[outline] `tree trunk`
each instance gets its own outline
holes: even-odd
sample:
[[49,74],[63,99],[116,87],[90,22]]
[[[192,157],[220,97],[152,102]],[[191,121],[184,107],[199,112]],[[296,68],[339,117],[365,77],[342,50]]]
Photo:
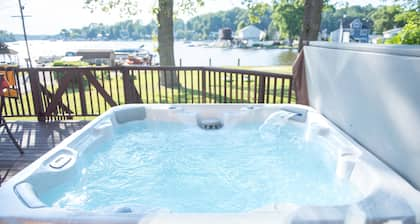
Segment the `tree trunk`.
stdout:
[[323,5],[323,0],[305,0],[303,21],[302,30],[299,42],[299,52],[308,41],[317,40],[321,22],[321,16]]
[[[174,3],[173,0],[159,0],[159,10],[157,16],[159,25],[158,28],[158,37],[159,53],[160,65],[165,66],[175,66],[174,53],[174,44],[173,21],[173,7]],[[167,72],[160,71],[160,84],[171,88],[179,86],[178,78],[175,71],[165,71]]]

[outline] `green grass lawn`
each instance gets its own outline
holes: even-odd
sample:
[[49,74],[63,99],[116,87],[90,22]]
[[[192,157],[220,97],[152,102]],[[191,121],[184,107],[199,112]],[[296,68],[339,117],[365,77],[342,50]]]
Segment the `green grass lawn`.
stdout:
[[[198,71],[180,71],[177,73],[181,86],[173,88],[167,88],[159,84],[159,72],[139,70],[131,73],[135,87],[144,103],[203,103],[202,76]],[[206,103],[253,103],[258,101],[258,88],[260,84],[257,76],[248,75],[212,72],[206,75],[206,97],[205,99]],[[123,81],[121,73],[113,72],[110,73],[97,71],[95,75],[100,84],[118,105],[125,104]],[[289,80],[276,78],[268,78],[265,84],[268,91],[264,96],[264,103],[275,103],[288,102],[289,89],[290,85]],[[86,101],[86,113],[94,115],[101,114],[111,107],[99,93],[94,86],[85,81],[84,84],[84,93]],[[62,103],[68,107],[77,116],[82,116],[81,95],[76,84],[73,89],[71,83],[69,87],[62,96]],[[9,114],[18,110],[21,112],[23,107],[26,114],[29,113],[28,104],[32,114],[34,114],[34,109],[32,105],[32,99],[31,92],[27,94],[23,94],[19,100],[6,101],[6,106]],[[282,74],[291,74],[291,66],[250,67],[242,66],[240,67],[227,67],[227,68],[270,72]],[[57,74],[54,74],[53,85],[46,86],[50,91],[55,93],[58,88],[57,78]],[[52,100],[43,96],[44,108]],[[65,113],[58,107],[58,114],[66,115]],[[292,104],[295,99],[292,93]]]
[[225,68],[239,69],[250,70],[259,71],[276,73],[281,74],[292,74],[292,66],[238,66],[234,66],[232,67],[227,67]]

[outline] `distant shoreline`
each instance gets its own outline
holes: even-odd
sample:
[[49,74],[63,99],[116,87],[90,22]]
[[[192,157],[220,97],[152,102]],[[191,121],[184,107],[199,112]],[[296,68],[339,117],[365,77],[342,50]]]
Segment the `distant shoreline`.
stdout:
[[[218,48],[209,46],[209,42],[204,42],[200,41],[191,43],[185,43],[182,41],[175,41],[175,63],[178,67],[179,65],[188,66],[238,66],[274,66],[291,65],[297,54],[297,50],[282,46],[274,48]],[[59,56],[64,56],[66,52],[72,52],[81,49],[108,49],[112,50],[127,49],[136,49],[143,45],[143,49],[147,50],[157,56],[158,52],[156,52],[157,43],[151,40],[135,41],[60,41],[38,40],[29,41],[31,57],[34,62],[41,57]],[[25,65],[26,49],[24,41],[8,42],[10,48],[19,52],[19,64]]]
[[[150,39],[128,40],[117,39],[115,40],[109,40],[87,39],[73,39],[69,40],[55,39],[29,39],[28,37],[28,41],[38,41],[59,42],[94,42],[98,43],[103,42],[122,42],[120,43],[129,42],[151,42],[154,40]],[[297,50],[298,48],[297,46],[293,46],[291,47],[288,45],[274,45],[270,46],[263,46],[241,47],[232,47],[234,48],[226,47],[217,47],[213,46],[209,48],[231,49],[244,49],[244,50],[248,49],[252,50],[257,49],[267,50],[278,49],[286,49]],[[215,43],[218,41],[214,40],[197,40],[193,41],[187,41],[190,43]],[[5,42],[5,43],[10,44],[22,41],[25,41],[22,39],[17,39],[14,41]],[[186,41],[187,40],[175,40],[174,42],[178,43],[182,43]],[[261,43],[268,42],[270,41],[259,41]],[[203,47],[201,46],[189,46],[192,47]]]

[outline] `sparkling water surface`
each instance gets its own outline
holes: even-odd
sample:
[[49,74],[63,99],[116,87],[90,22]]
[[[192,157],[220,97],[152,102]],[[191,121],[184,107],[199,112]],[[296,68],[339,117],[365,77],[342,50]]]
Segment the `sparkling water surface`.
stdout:
[[78,175],[72,176],[67,182],[59,184],[41,197],[43,201],[54,207],[85,210],[103,210],[110,207],[131,206],[147,209],[163,209],[179,213],[194,212],[204,213],[215,212],[244,212],[262,208],[277,203],[293,203],[301,205],[338,205],[350,203],[360,199],[360,193],[347,181],[337,179],[335,175],[335,163],[334,148],[320,137],[305,139],[305,130],[302,125],[295,122],[288,122],[280,126],[255,124],[240,125],[233,127],[225,127],[219,130],[203,130],[196,126],[176,123],[149,121],[137,121],[124,124],[117,128],[112,138],[91,147],[84,157],[85,166]]

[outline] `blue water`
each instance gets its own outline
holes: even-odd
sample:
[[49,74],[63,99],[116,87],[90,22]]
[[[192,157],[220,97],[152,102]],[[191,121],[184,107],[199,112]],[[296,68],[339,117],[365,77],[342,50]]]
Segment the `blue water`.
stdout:
[[225,127],[219,130],[202,130],[197,127],[180,124],[148,121],[139,121],[125,124],[118,128],[114,136],[100,144],[92,146],[91,154],[85,154],[86,166],[79,175],[49,191],[48,195],[41,195],[42,200],[54,207],[87,210],[98,210],[126,205],[152,209],[165,209],[175,212],[198,212],[202,213],[215,212],[238,212],[251,211],[275,203],[294,203],[302,205],[340,205],[359,200],[360,195],[355,188],[345,181],[339,180],[335,177],[335,160],[330,148],[323,141],[316,139],[305,140],[305,129],[291,122],[287,123],[276,131],[268,136],[263,131],[274,132],[269,127],[260,129],[260,124],[241,125],[234,127]]

